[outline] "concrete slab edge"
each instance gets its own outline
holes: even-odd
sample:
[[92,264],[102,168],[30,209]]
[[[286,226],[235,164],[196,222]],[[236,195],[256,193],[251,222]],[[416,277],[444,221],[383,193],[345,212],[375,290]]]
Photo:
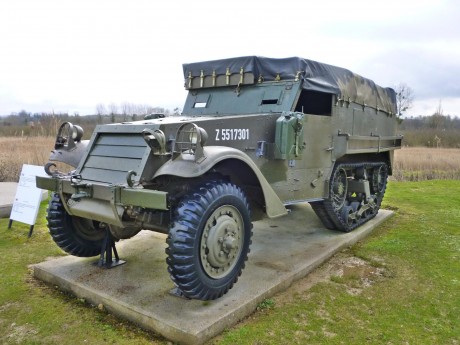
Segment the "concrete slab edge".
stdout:
[[[105,293],[92,289],[76,282],[65,279],[65,278],[56,276],[48,272],[37,265],[33,265],[33,271],[34,277],[49,284],[57,286],[61,289],[96,306],[102,304],[107,311],[115,315],[123,315],[125,319],[134,323],[145,329],[151,330],[163,336],[167,337],[174,333],[176,336],[174,340],[186,344],[190,342],[190,334],[182,331],[173,326],[168,325],[165,321],[156,319],[152,314],[146,316],[145,311],[141,311],[137,308],[118,300],[116,301]],[[190,344],[199,344],[198,337],[192,337],[198,341]]]
[[338,252],[358,242],[367,236],[378,226],[394,214],[392,211],[383,210],[379,213],[379,217],[374,218],[372,221],[366,224],[355,232],[344,235],[349,237],[343,240],[335,247],[329,251],[318,257],[307,265],[302,267],[290,277],[281,281],[270,289],[251,301],[241,306],[237,312],[233,312],[222,320],[219,325],[215,324],[212,328],[212,332],[206,331],[202,332],[196,335],[203,342],[219,334],[227,328],[233,326],[239,321],[243,319],[256,310],[258,304],[278,293],[287,289],[296,281],[304,277],[327,261]]
[[11,213],[12,207],[13,205],[11,204],[7,204],[9,205],[0,205],[0,218],[9,218]]
[[304,277],[329,259],[338,252],[356,243],[366,237],[378,226],[393,215],[393,211],[382,210],[377,217],[351,233],[347,234],[343,234],[343,238],[337,245],[300,268],[296,272],[286,279],[280,280],[272,287],[252,300],[240,306],[239,309],[233,311],[216,321],[212,326],[200,332],[191,334],[169,324],[164,320],[160,320],[154,317],[153,314],[146,314],[145,310],[141,310],[118,300],[116,301],[107,295],[103,293],[84,286],[74,281],[70,281],[61,277],[57,277],[43,269],[37,265],[33,266],[35,277],[49,284],[58,286],[65,291],[84,299],[94,305],[102,303],[107,310],[116,315],[124,314],[124,318],[146,329],[151,330],[169,339],[179,343],[191,345],[202,344],[206,341],[218,335],[227,329],[233,326],[256,310],[258,304],[264,300],[271,297],[277,293],[285,290],[289,287],[296,281]]
[[393,211],[381,210],[378,216],[352,233],[344,234],[345,238],[335,247],[319,256],[313,261],[301,268],[290,277],[279,282],[264,293],[249,302],[240,306],[238,310],[222,318],[211,327],[203,332],[196,334],[197,342],[190,342],[190,338],[185,344],[200,344],[216,336],[228,328],[233,326],[256,310],[258,304],[280,292],[285,290],[298,280],[306,276],[315,269],[319,267],[337,253],[346,248],[358,242],[366,237],[377,227],[389,218],[393,216]]

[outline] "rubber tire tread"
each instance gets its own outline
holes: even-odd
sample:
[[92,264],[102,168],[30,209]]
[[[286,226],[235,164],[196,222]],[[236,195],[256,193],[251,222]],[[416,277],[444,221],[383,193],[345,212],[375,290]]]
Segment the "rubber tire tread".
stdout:
[[80,237],[74,226],[75,217],[69,215],[66,211],[58,194],[56,193],[52,193],[47,211],[47,217],[49,232],[55,243],[65,252],[74,256],[83,257],[91,257],[100,255],[103,241],[103,239],[100,239],[93,241]]
[[[217,181],[209,181],[198,186],[181,200],[174,211],[172,224],[166,241],[168,246],[165,251],[168,256],[166,260],[171,278],[175,284],[185,296],[192,299],[207,300],[214,300],[226,294],[237,281],[245,266],[250,248],[252,233],[252,227],[249,204],[243,191],[237,186],[229,182]],[[217,279],[210,278],[203,269],[200,257],[200,245],[203,229],[208,217],[219,207],[226,204],[234,206],[238,209],[242,216],[245,230],[243,236],[243,247],[235,267],[224,277]]]

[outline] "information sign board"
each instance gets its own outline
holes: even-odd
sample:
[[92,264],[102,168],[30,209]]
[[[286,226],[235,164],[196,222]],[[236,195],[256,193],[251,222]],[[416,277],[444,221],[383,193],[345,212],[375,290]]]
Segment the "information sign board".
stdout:
[[36,187],[36,176],[47,176],[44,170],[43,166],[39,166],[24,164],[21,173],[10,217],[10,225],[13,220],[28,224],[32,226],[35,224],[42,196],[42,190]]

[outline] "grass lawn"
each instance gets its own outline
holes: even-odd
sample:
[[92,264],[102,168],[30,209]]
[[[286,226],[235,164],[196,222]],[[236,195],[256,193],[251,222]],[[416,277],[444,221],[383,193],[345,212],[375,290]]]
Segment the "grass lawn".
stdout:
[[[395,216],[378,228],[370,237],[341,253],[317,271],[328,273],[315,283],[309,284],[310,277],[304,278],[287,291],[263,302],[255,313],[210,342],[216,344],[356,344],[362,343],[383,344],[460,344],[460,181],[426,181],[422,182],[390,182],[383,206],[395,210]],[[51,256],[63,255],[47,234],[44,211],[47,205],[43,205],[31,240],[27,240],[28,226],[14,223],[12,230],[7,230],[8,219],[0,220],[0,252],[3,262],[0,266],[0,344],[164,344],[169,343],[157,335],[142,330],[33,279],[27,265],[42,261]],[[335,270],[326,272],[324,267],[335,264]],[[350,262],[360,263],[353,266]]]

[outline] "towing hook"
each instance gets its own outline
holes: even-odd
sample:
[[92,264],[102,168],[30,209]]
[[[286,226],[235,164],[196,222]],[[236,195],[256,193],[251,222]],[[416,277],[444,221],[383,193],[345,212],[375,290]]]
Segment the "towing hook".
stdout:
[[130,187],[133,187],[134,183],[133,179],[132,178],[133,176],[137,176],[137,173],[133,170],[129,170],[131,171],[128,171],[126,178],[127,185]]
[[49,176],[54,177],[62,174],[61,172],[56,169],[52,170],[49,168],[53,167],[56,168],[56,164],[52,162],[48,162],[44,167],[45,173]]

